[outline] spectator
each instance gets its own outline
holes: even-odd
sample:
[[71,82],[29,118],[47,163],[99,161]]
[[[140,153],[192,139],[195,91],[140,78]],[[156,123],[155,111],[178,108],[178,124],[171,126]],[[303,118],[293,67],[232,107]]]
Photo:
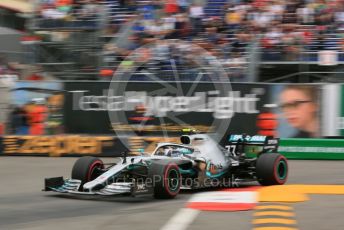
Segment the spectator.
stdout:
[[267,6],[267,7],[269,11],[273,16],[275,21],[276,20],[281,21],[286,7],[285,6],[283,3],[285,2],[280,0],[274,0],[276,1],[271,1],[269,6]]
[[189,15],[193,32],[193,35],[196,36],[201,32],[203,31],[202,20],[202,19],[204,15],[204,10],[202,5],[198,4],[192,4],[190,7],[189,11]]
[[149,34],[156,38],[164,38],[164,37],[166,34],[167,27],[166,29],[163,19],[156,19],[151,25],[147,27],[147,30],[148,34]]
[[80,20],[80,24],[78,24],[82,27],[90,27],[92,28],[97,26],[97,22],[96,21],[99,14],[99,5],[97,1],[95,0],[83,0],[79,3],[81,3],[81,6],[77,13],[77,19]]
[[163,22],[163,26],[166,31],[167,35],[168,34],[173,33],[176,27],[176,21],[177,21],[175,16],[169,15],[167,16],[162,18]]
[[104,62],[107,63],[107,66],[112,66],[116,65],[120,63],[133,51],[140,47],[141,43],[140,37],[135,34],[128,37],[128,43],[122,47],[118,47],[117,45],[112,42],[105,44],[103,48],[103,54],[105,58]]
[[55,3],[56,9],[57,9],[62,12],[67,12],[67,13],[71,11],[73,3],[73,0],[54,0],[56,1]]
[[268,27],[273,20],[274,19],[273,14],[266,10],[262,9],[263,10],[258,10],[257,12],[253,13],[253,21],[255,26],[261,29]]
[[283,15],[283,23],[288,24],[296,24],[297,22],[297,17],[296,12],[299,7],[299,6],[297,1],[287,1],[286,4],[285,9]]
[[142,16],[143,14],[143,20],[154,20],[155,18],[156,3],[152,1],[147,1],[146,3],[141,5],[138,9],[139,12]]
[[47,107],[44,103],[44,99],[39,98],[35,100],[33,104],[31,105],[27,115],[29,119],[29,125],[30,123],[29,131],[30,135],[44,135],[45,133],[45,123],[47,116],[47,111],[48,111]]
[[282,38],[283,48],[283,55],[287,61],[298,60],[299,60],[299,56],[301,49],[301,45],[303,42],[303,38],[302,33],[293,31],[294,25],[287,25],[284,31],[284,34]]
[[247,49],[249,39],[249,35],[245,33],[239,33],[241,34],[237,34],[235,39],[234,40],[231,45],[232,49],[231,51],[234,53],[242,53],[242,54],[246,52],[246,47]]
[[340,50],[339,59],[340,61],[344,61],[344,37],[342,37],[340,43]]
[[125,8],[126,8],[130,11],[135,11],[136,9],[136,4],[134,0],[119,0],[120,7]]
[[186,13],[190,5],[190,2],[192,1],[188,0],[177,0],[178,5],[181,12],[182,13]]
[[210,28],[206,28],[206,31],[204,37],[206,41],[212,44],[216,44],[220,41],[221,37],[221,35],[217,32],[217,28],[215,27],[208,27]]
[[10,119],[12,131],[17,135],[25,135],[29,134],[29,127],[28,116],[26,111],[24,108],[20,108],[18,107],[14,109],[10,115]]
[[305,25],[309,25],[314,23],[314,9],[309,6],[308,6],[305,4],[304,4],[299,8],[297,9],[297,13],[298,23],[301,24]]
[[267,39],[270,46],[271,47],[275,47],[280,45],[281,43],[281,39],[283,35],[283,34],[280,28],[276,26],[274,26],[265,34],[265,38]]
[[171,35],[172,38],[176,38],[180,39],[185,38],[189,35],[190,31],[190,24],[188,19],[186,15],[184,14],[179,14],[176,16],[175,29],[174,34]]
[[263,55],[263,59],[269,61],[276,61],[281,60],[280,51],[281,46],[282,44],[282,40],[283,34],[281,29],[277,26],[274,26],[270,29],[269,29],[262,39],[262,44],[261,44],[265,51]]
[[179,12],[179,7],[177,3],[177,0],[166,0],[165,5],[165,10],[164,8],[165,13],[170,14],[175,14]]
[[[43,19],[52,20],[56,20],[57,23],[57,20],[65,18],[67,15],[67,13],[63,11],[58,10],[55,6],[56,5],[50,4],[46,4],[48,5],[43,5],[41,9],[41,17],[42,15]],[[56,26],[58,25],[52,23],[49,25],[57,27]]]
[[32,81],[40,81],[44,80],[44,73],[42,72],[42,68],[38,66],[35,66],[32,71],[30,75],[25,78],[25,80]]
[[233,9],[229,9],[225,16],[225,20],[227,25],[228,25],[228,29],[231,31],[238,29],[242,20],[242,16],[244,16],[238,12],[240,11],[237,11],[232,8]]

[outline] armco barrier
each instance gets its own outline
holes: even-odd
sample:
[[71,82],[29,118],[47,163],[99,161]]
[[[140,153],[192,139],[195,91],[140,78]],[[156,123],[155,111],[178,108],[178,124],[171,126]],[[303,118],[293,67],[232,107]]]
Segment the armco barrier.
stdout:
[[299,139],[293,138],[289,138],[285,139],[281,139],[280,142],[279,152],[284,155],[289,159],[300,159],[315,160],[319,159],[320,160],[344,160],[344,139],[313,139],[297,138]]

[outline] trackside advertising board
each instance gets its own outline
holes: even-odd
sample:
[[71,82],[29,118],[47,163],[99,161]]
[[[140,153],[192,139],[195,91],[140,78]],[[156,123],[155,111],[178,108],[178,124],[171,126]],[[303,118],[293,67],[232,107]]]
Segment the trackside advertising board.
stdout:
[[327,125],[338,121],[339,113],[332,119],[336,105],[328,109],[329,103],[322,103],[329,99],[328,92],[340,92],[331,90],[323,90],[324,85],[251,84],[237,83],[215,83],[201,82],[197,83],[187,82],[182,83],[158,82],[90,82],[58,82],[38,83],[32,82],[16,82],[9,92],[10,104],[7,110],[7,135],[48,135],[71,134],[149,136],[179,136],[182,129],[189,128],[203,132],[216,132],[223,136],[228,133],[237,134],[245,133],[251,135],[274,135],[282,138],[303,137],[319,137],[323,134],[334,133],[338,126]]
[[[203,132],[213,132],[221,128],[230,128],[236,131],[251,133],[256,132],[256,117],[260,109],[267,100],[268,92],[268,87],[264,85],[238,85],[232,86],[228,84],[228,89],[219,83],[199,83],[195,86],[191,83],[169,83],[167,86],[163,84],[150,82],[142,82],[118,83],[115,90],[106,82],[97,83],[91,82],[79,83],[67,82],[65,88],[67,92],[64,115],[65,119],[65,125],[70,133],[110,133],[125,134],[132,133],[143,136],[150,135],[162,135],[165,131],[170,136],[178,136],[183,128],[193,128]],[[242,125],[241,121],[245,121],[246,126]]]
[[121,156],[122,151],[127,151],[126,147],[122,143],[118,138],[111,136],[93,136],[71,135],[52,135],[48,136],[4,136],[0,138],[0,155],[17,156],[19,155],[24,156],[50,156],[54,157],[63,156],[77,156],[81,155],[104,156]]
[[327,84],[322,87],[323,95],[322,99],[323,103],[322,112],[322,120],[321,122],[322,136],[333,136],[337,137],[340,136],[344,136],[344,84]]
[[290,139],[280,139],[280,146],[278,150],[281,154],[285,155],[289,159],[305,159],[318,160],[316,159],[323,160],[344,160],[344,139],[310,139],[312,138],[305,139],[299,138],[301,139],[294,139],[288,138]]
[[[230,133],[237,134],[245,133],[251,135],[264,134],[264,130],[269,132],[276,136],[284,138],[289,137],[310,137],[321,136],[320,123],[320,109],[321,104],[320,85],[299,86],[294,88],[284,84],[242,84],[210,83],[202,82],[197,84],[189,83],[127,82],[74,82],[65,82],[64,126],[67,133],[104,134],[109,134],[135,136],[179,136],[183,128],[190,128],[203,132],[216,132],[222,135]],[[307,95],[310,91],[315,93],[311,95]],[[287,101],[290,97],[293,101]]]
[[[102,157],[116,157],[123,156],[123,151],[130,151],[129,155],[139,155],[143,151],[146,153],[152,153],[156,147],[156,144],[160,142],[166,142],[179,143],[179,138],[175,137],[166,138],[160,137],[123,137],[119,138],[108,136],[92,136],[70,135],[57,135],[53,136],[5,136],[0,139],[0,155],[13,156],[50,156],[54,157],[63,156],[84,156],[88,155]],[[344,160],[344,139],[319,139],[288,138],[284,139],[280,139],[280,144],[278,152],[284,155],[289,159],[325,160]],[[255,157],[261,149],[254,149],[250,145],[246,151],[250,152],[249,157]]]
[[[200,82],[196,84],[189,82],[180,83],[170,82],[86,82],[50,82],[46,83],[16,82],[9,92],[10,100],[6,134],[1,144],[2,153],[9,154],[60,156],[78,154],[108,155],[130,149],[135,152],[142,148],[153,148],[152,142],[161,141],[161,138],[177,138],[182,134],[181,129],[192,129],[202,132],[217,133],[226,138],[230,134],[266,135],[271,134],[282,139],[297,138],[314,140],[323,136],[344,136],[344,86],[340,84],[320,84],[304,85],[274,84],[216,83]],[[281,143],[281,147],[297,147],[294,153],[309,152],[316,149],[300,149],[302,142],[290,146],[287,141]],[[114,137],[112,150],[108,141],[97,139],[97,137]],[[322,149],[322,153],[329,152],[333,149]],[[341,149],[337,149],[332,153],[338,153]],[[307,147],[324,147],[322,146],[303,146]],[[75,141],[73,136],[79,136]]]

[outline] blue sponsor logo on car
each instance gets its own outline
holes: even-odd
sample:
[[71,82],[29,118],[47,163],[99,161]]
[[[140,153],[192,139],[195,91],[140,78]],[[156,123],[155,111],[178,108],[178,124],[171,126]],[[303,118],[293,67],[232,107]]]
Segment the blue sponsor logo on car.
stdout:
[[266,136],[257,135],[253,136],[250,136],[248,135],[244,137],[243,135],[231,135],[229,139],[229,141],[234,142],[245,139],[245,141],[250,142],[265,142],[266,138]]

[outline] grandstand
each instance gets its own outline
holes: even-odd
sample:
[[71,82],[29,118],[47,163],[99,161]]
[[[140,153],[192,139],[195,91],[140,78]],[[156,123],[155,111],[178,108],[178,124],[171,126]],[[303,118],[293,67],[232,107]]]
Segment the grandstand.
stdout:
[[[53,77],[64,80],[81,79],[108,79],[110,74],[115,71],[125,58],[133,49],[153,41],[168,39],[181,39],[203,47],[221,61],[232,81],[314,81],[339,80],[344,62],[344,44],[343,40],[344,22],[344,8],[341,1],[308,1],[296,0],[292,1],[274,0],[231,1],[221,0],[168,1],[130,0],[107,0],[59,1],[44,1],[39,0],[32,4],[24,0],[7,0],[1,2],[3,22],[10,22],[8,10],[23,21],[26,35],[35,37],[35,42],[24,42],[25,52],[34,52],[31,59],[22,64],[36,64]],[[147,69],[160,72],[159,76],[164,76],[163,80],[173,80],[174,76],[171,72],[170,63],[154,60],[147,63]],[[192,80],[189,69],[194,69],[183,62],[183,66],[178,67],[183,80]],[[331,63],[325,63],[328,58],[332,59]],[[1,26],[12,27],[8,23]],[[137,81],[145,78],[136,77]],[[99,72],[108,74],[100,76]]]

